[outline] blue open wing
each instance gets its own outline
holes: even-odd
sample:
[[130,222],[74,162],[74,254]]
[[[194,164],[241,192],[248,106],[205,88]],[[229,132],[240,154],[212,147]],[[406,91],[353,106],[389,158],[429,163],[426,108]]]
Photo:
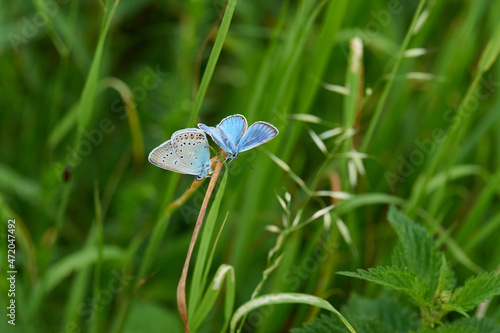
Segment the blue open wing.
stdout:
[[252,124],[244,136],[241,140],[238,145],[238,151],[241,152],[251,149],[264,143],[270,140],[279,134],[279,132],[276,127],[266,122],[259,121]]
[[217,125],[217,129],[221,135],[221,130],[226,135],[227,139],[230,143],[236,147],[245,134],[248,126],[246,118],[242,115],[237,114],[225,118]]

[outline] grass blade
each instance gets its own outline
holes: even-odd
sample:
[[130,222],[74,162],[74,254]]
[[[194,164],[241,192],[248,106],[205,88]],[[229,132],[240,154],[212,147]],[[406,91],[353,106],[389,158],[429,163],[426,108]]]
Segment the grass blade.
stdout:
[[195,310],[198,309],[198,303],[199,303],[206,285],[206,275],[208,274],[210,261],[207,263],[207,257],[209,253],[209,249],[216,223],[218,215],[228,178],[227,168],[218,189],[216,196],[212,204],[206,220],[204,229],[202,235],[195,265],[193,272],[193,276],[191,284],[189,299],[189,315],[194,314]]
[[368,129],[363,139],[363,143],[360,150],[366,152],[371,141],[383,111],[385,107],[388,96],[393,85],[400,66],[401,62],[408,47],[410,40],[414,33],[414,31],[421,13],[427,1],[425,0],[421,0],[416,10],[409,28],[399,50],[389,77],[385,85],[381,96],[374,113]]
[[232,18],[237,2],[237,0],[229,0],[227,4],[223,18],[212,50],[195,100],[192,113],[191,114],[188,122],[188,126],[193,126],[196,122],[203,101],[210,82],[227,35]]
[[226,295],[224,308],[225,310],[225,322],[220,332],[225,332],[230,321],[234,305],[235,297],[235,282],[234,269],[232,266],[223,264],[219,267],[209,287],[206,291],[199,305],[191,318],[191,330],[196,331],[213,307],[217,298],[221,291],[225,279],[226,282]]
[[244,304],[237,309],[232,318],[229,332],[234,333],[239,320],[246,314],[262,306],[278,304],[287,304],[291,303],[296,304],[306,304],[319,307],[334,313],[339,317],[350,332],[354,333],[356,332],[349,322],[328,302],[320,298],[309,295],[297,293],[280,293],[276,294],[270,294],[256,298]]
[[209,185],[198,216],[191,240],[179,283],[177,289],[177,302],[179,311],[185,327],[185,332],[188,333],[190,330],[188,319],[188,311],[186,301],[186,294],[185,290],[188,270],[192,253],[200,230],[202,225],[208,204],[211,195],[223,164],[221,160],[217,160],[214,170],[215,170],[210,181]]

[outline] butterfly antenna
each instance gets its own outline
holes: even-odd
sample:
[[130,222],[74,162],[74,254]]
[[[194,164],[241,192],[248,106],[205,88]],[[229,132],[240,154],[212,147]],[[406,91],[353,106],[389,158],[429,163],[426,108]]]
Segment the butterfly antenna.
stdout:
[[199,185],[203,190],[206,194],[206,190],[204,186],[203,188],[203,183],[199,183],[201,184]]
[[250,168],[251,169],[253,170],[254,169],[247,160],[243,157],[242,158],[247,164]]

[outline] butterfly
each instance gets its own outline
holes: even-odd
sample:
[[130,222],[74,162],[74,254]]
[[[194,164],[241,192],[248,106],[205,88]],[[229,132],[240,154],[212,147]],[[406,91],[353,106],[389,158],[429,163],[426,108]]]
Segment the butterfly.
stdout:
[[202,130],[195,128],[189,128],[174,132],[170,140],[165,142],[151,151],[149,155],[148,159],[152,164],[164,169],[184,174],[196,175],[196,179],[200,180],[214,172],[211,167],[212,161],[210,158],[210,151],[208,142],[205,134]]
[[277,128],[267,122],[261,121],[256,122],[248,128],[247,120],[243,115],[237,114],[225,118],[214,128],[201,123],[197,126],[204,131],[228,154],[227,159],[233,159],[237,157],[238,153],[245,151],[260,145],[270,140],[279,134]]

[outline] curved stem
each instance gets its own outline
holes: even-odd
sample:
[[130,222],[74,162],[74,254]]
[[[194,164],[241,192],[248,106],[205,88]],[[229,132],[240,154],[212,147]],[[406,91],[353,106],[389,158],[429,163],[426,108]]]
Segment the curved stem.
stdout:
[[185,332],[189,333],[190,331],[188,320],[188,315],[186,301],[186,295],[185,291],[186,287],[186,283],[189,266],[190,261],[196,240],[200,231],[209,201],[219,175],[223,162],[217,158],[216,166],[212,169],[215,170],[212,176],[204,199],[196,223],[182,272],[177,289],[177,302],[179,311],[185,327]]

